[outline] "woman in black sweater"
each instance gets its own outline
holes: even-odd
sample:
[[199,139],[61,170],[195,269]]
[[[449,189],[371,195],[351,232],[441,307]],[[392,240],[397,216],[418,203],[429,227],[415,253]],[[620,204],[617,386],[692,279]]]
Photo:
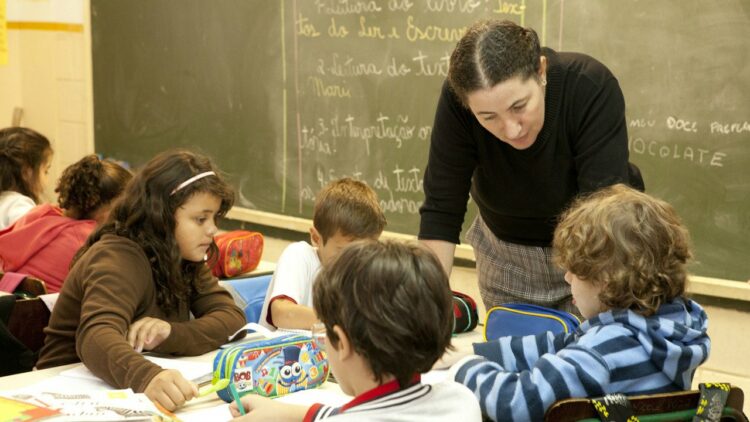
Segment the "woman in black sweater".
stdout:
[[576,195],[621,182],[643,189],[643,182],[637,168],[629,163],[624,98],[617,80],[603,64],[584,54],[559,52],[540,47],[535,31],[508,21],[482,21],[473,25],[459,42],[451,56],[448,79],[443,86],[437,108],[424,184],[426,198],[421,210],[420,240],[435,251],[447,272],[451,272],[453,255],[459,236],[470,192],[480,212],[466,236],[474,248],[481,294],[486,308],[508,302],[523,302],[575,311],[563,272],[552,264],[550,245],[557,217]]

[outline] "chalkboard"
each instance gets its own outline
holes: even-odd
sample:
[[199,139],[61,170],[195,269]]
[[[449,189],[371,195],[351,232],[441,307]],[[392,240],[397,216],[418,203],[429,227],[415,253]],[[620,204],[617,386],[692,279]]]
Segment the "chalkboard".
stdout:
[[139,165],[164,148],[179,146],[195,147],[212,155],[239,190],[239,207],[310,218],[315,192],[331,179],[347,175],[367,181],[379,194],[392,231],[415,235],[419,222],[418,209],[423,200],[422,182],[436,100],[447,70],[448,55],[466,27],[479,18],[506,18],[536,29],[543,44],[558,50],[586,52],[607,64],[619,79],[626,97],[631,159],[641,167],[649,192],[673,203],[692,232],[696,253],[695,274],[742,281],[750,278],[750,53],[750,3],[744,0],[718,0],[709,3],[697,0],[544,0],[532,1],[474,0],[159,0],[91,1],[92,27],[95,139],[97,152]]

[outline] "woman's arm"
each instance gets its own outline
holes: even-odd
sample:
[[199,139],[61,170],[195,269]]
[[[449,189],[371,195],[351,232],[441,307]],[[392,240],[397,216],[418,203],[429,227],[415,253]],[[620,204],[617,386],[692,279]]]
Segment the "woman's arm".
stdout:
[[[472,176],[478,162],[476,142],[472,130],[472,122],[477,120],[456,98],[445,82],[438,103],[430,143],[428,161],[424,176],[425,201],[420,209],[421,218],[419,236],[419,240],[438,240],[455,244],[459,244],[459,236],[467,207]],[[445,259],[447,254],[444,246],[442,251],[435,251],[443,254]],[[450,270],[450,265],[446,265],[447,259],[443,262],[445,270]]]
[[441,240],[421,239],[420,243],[432,250],[439,260],[447,275],[450,276],[452,269],[456,245],[453,243]]

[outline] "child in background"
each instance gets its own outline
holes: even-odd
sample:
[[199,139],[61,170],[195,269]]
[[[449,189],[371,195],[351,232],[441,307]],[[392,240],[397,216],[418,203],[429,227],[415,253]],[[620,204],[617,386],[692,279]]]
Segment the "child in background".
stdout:
[[171,411],[197,395],[197,387],[175,370],[164,370],[141,355],[142,351],[179,355],[199,355],[218,348],[233,333],[245,324],[245,317],[226,290],[220,287],[205,262],[214,262],[218,253],[213,237],[217,231],[216,219],[226,214],[233,202],[233,191],[206,157],[185,151],[169,151],[156,156],[137,173],[111,211],[109,219],[92,234],[76,256],[52,313],[37,368],[45,368],[82,361],[90,371],[116,388],[131,388],[136,392],[143,392],[153,401]]
[[[249,414],[241,420],[254,421],[276,420],[295,421],[317,421],[334,416],[336,421],[481,421],[481,415],[477,401],[465,387],[451,381],[431,385],[421,383],[419,374],[428,371],[450,344],[453,325],[452,295],[446,274],[436,257],[427,249],[414,245],[370,240],[357,242],[345,248],[333,263],[323,268],[313,287],[314,309],[325,328],[324,348],[336,379],[344,393],[356,398],[338,409],[318,404],[309,407],[283,404],[257,395],[247,395],[240,401]],[[232,403],[229,410],[238,417],[237,403]]]
[[576,201],[563,216],[554,233],[553,249],[557,263],[566,270],[565,279],[570,284],[574,302],[586,320],[572,333],[555,336],[550,333],[524,337],[509,337],[474,345],[475,356],[466,357],[451,368],[452,376],[472,390],[480,402],[483,412],[496,421],[538,421],[555,401],[573,397],[596,397],[612,393],[649,394],[690,389],[695,369],[709,357],[710,341],[707,332],[707,317],[701,306],[684,296],[688,276],[685,265],[691,256],[688,233],[670,204],[620,184],[602,190]]
[[59,292],[68,273],[73,256],[84,243],[91,232],[106,220],[113,200],[119,196],[132,176],[130,172],[114,162],[100,159],[95,155],[89,155],[65,169],[60,179],[57,187],[59,207],[49,204],[38,205],[5,230],[0,231],[0,267],[5,271],[12,271],[31,275],[44,281],[50,294]]
[[313,282],[320,268],[329,264],[345,246],[353,241],[361,239],[378,239],[387,223],[375,193],[366,183],[347,178],[343,178],[330,183],[317,194],[313,214],[313,226],[310,230],[310,234],[312,246],[306,242],[297,242],[288,246],[279,257],[274,274],[267,291],[266,297],[260,317],[260,324],[269,328],[310,329],[317,319],[312,308],[312,296]]
[[11,127],[0,130],[0,230],[6,228],[33,208],[40,202],[40,198],[45,189],[53,152],[50,142],[46,137],[31,129],[19,127]]

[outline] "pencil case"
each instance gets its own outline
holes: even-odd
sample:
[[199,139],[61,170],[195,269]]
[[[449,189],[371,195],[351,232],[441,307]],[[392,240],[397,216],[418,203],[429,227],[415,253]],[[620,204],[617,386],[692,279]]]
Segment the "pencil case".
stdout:
[[[253,393],[266,397],[275,397],[320,386],[326,381],[329,373],[329,364],[325,353],[311,337],[297,334],[289,334],[274,338],[242,343],[219,351],[213,362],[213,382],[225,378],[229,379],[240,396]],[[231,402],[233,398],[229,386],[217,392],[220,398],[227,402]]]
[[453,291],[453,306],[454,322],[453,333],[460,333],[472,331],[476,328],[478,321],[478,314],[476,302],[468,295],[457,291]]
[[236,230],[217,235],[214,239],[219,251],[219,257],[212,270],[213,275],[220,278],[234,277],[238,275],[252,271],[258,266],[262,255],[264,244],[264,239],[262,234],[258,232],[242,230]]
[[489,341],[506,336],[518,336],[533,335],[548,331],[556,333],[567,333],[572,331],[580,324],[580,320],[574,315],[567,312],[531,304],[524,304],[512,303],[493,307],[487,313],[485,321],[484,341]]

